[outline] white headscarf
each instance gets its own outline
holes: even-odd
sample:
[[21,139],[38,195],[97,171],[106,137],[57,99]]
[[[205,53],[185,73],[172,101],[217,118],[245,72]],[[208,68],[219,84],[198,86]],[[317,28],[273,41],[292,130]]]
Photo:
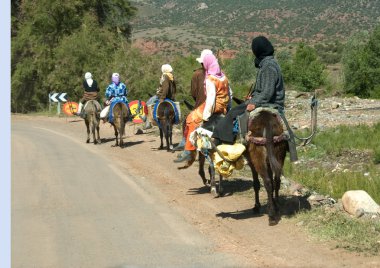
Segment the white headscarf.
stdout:
[[173,68],[168,64],[164,64],[164,66],[163,64],[161,68],[162,74],[162,75],[160,79],[160,84],[162,84],[164,80],[164,75],[165,75],[170,79],[168,80],[173,80],[174,78],[172,72],[173,72]]
[[204,49],[204,51],[203,49],[199,58],[196,58],[196,61],[200,62],[198,63],[203,63],[203,60],[206,55],[213,55],[213,52],[209,49]]
[[171,66],[172,65],[167,64],[163,64],[165,65],[162,65],[161,69],[162,73],[172,73],[173,69]]
[[85,78],[87,83],[89,87],[91,87],[93,83],[92,74],[90,72],[86,72],[85,74]]

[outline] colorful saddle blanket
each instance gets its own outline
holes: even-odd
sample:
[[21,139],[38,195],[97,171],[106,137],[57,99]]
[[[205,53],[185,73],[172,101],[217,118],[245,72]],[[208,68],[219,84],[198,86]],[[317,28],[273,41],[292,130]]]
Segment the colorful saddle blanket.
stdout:
[[[176,105],[175,104],[172,100],[166,98],[164,101],[165,102],[169,103],[173,108],[175,116],[174,120],[174,124],[178,124],[180,123],[179,112]],[[159,121],[158,118],[158,107],[160,104],[160,102],[156,102],[155,106],[154,104],[153,114],[153,118],[159,127],[160,127]]]
[[130,113],[129,104],[126,102],[122,100],[117,100],[112,102],[111,101],[110,108],[110,109],[108,117],[108,121],[109,123],[113,123],[114,118],[113,117],[113,110],[114,106],[118,103],[122,103],[125,104],[129,112],[130,115]]

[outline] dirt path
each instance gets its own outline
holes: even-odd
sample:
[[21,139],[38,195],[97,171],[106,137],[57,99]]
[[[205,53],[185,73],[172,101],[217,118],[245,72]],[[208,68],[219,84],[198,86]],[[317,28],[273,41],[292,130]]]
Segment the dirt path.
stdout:
[[[94,152],[102,154],[122,164],[128,172],[137,178],[143,178],[153,184],[162,194],[169,205],[180,212],[188,222],[195,226],[206,236],[218,245],[216,250],[240,255],[247,267],[380,267],[380,256],[369,257],[361,256],[338,249],[334,249],[334,244],[323,243],[310,239],[302,228],[283,218],[277,226],[269,227],[266,213],[255,218],[251,212],[253,205],[252,195],[238,193],[246,190],[251,183],[250,178],[239,178],[231,179],[225,189],[228,195],[221,198],[213,198],[203,186],[195,165],[186,170],[177,170],[178,164],[173,163],[176,154],[156,150],[159,144],[159,138],[154,134],[154,130],[140,135],[134,135],[134,126],[127,126],[125,141],[127,142],[127,147],[122,149],[110,147],[114,144],[113,129],[107,124],[101,124],[101,137],[104,142],[100,145],[89,144]],[[77,118],[62,118],[19,116],[12,116],[12,120],[34,120],[36,125],[45,125],[54,126],[55,131],[61,131],[85,143],[86,137],[84,122]],[[177,135],[173,140],[177,142],[181,139]]]

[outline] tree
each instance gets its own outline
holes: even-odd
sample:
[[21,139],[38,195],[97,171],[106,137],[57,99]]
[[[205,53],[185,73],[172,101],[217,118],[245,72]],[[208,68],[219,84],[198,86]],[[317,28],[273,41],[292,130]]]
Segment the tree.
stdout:
[[380,25],[374,29],[373,33],[361,32],[352,36],[346,44],[343,54],[343,66],[345,81],[345,91],[349,94],[353,94],[362,97],[380,98]]
[[55,0],[12,0],[12,40],[11,63],[12,86],[11,93],[11,111],[16,112],[25,112],[37,110],[47,105],[49,92],[58,90],[70,93],[74,92],[85,71],[89,71],[100,74],[106,74],[109,63],[115,59],[115,55],[124,50],[131,30],[129,22],[136,10],[128,1],[120,0],[86,0],[82,1],[74,0],[65,1]]
[[291,66],[288,75],[287,73],[289,82],[296,86],[299,90],[306,91],[312,91],[320,86],[325,84],[326,78],[326,74],[324,73],[325,65],[321,63],[314,48],[308,46],[303,43],[300,43],[297,48],[295,55],[293,57]]

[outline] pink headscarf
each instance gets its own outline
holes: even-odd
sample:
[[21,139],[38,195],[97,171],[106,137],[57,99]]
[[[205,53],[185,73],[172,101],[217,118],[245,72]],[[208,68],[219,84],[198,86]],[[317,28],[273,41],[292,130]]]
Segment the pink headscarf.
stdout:
[[206,77],[209,75],[213,75],[219,78],[223,77],[224,75],[224,73],[222,72],[218,63],[218,61],[214,55],[210,54],[208,55],[206,55],[203,60],[203,65],[205,69],[206,73]]

